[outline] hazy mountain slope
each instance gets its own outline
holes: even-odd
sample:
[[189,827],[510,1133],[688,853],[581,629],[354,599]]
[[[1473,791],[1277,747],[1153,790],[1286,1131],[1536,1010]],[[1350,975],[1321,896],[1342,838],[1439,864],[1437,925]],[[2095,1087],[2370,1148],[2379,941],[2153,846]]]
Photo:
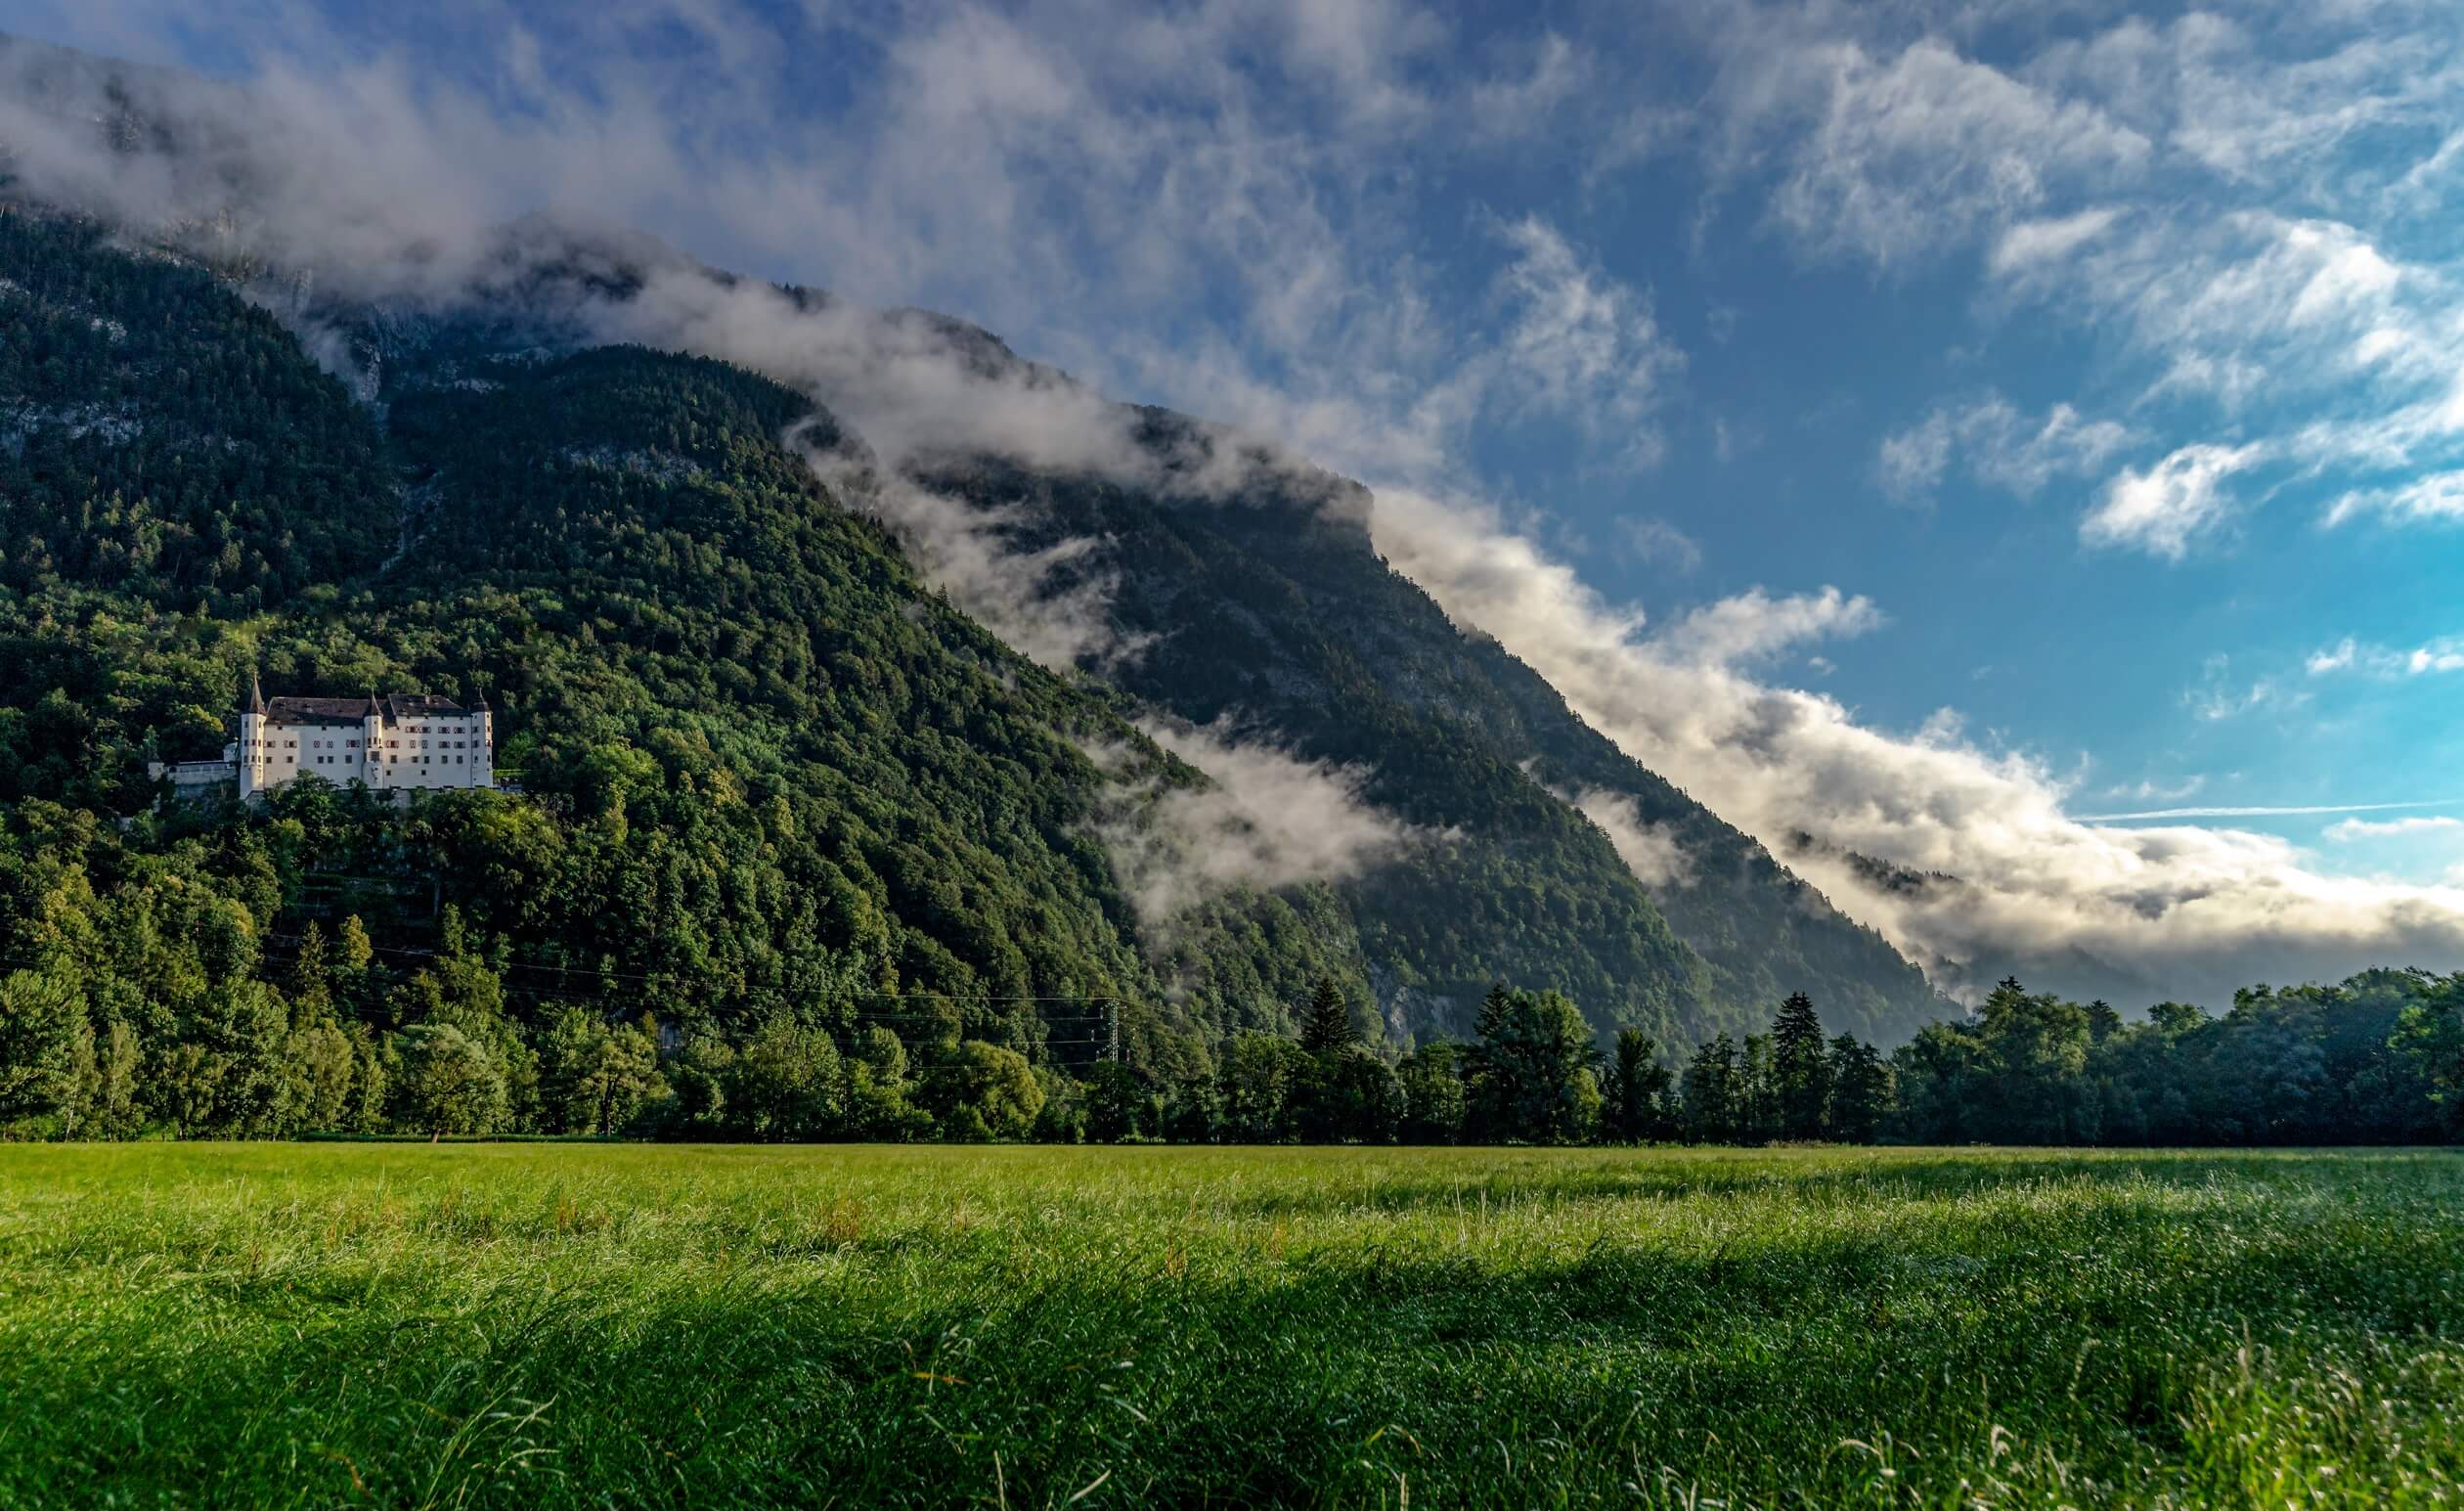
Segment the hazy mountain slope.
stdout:
[[[1632,760],[1576,717],[1544,680],[1484,636],[1466,633],[1376,556],[1363,523],[1367,496],[1331,478],[1260,474],[1229,500],[1209,502],[982,464],[937,473],[934,483],[990,508],[1023,508],[1022,547],[1077,536],[1105,543],[1081,569],[1119,577],[1110,599],[1120,633],[1146,645],[1108,674],[1141,697],[1189,721],[1245,720],[1298,741],[1308,754],[1373,766],[1371,794],[1413,820],[1456,833],[1444,868],[1422,868],[1400,889],[1388,876],[1354,897],[1373,963],[1386,947],[1422,961],[1430,985],[1457,991],[1484,969],[1570,985],[1615,1019],[1658,1026],[1673,1011],[1683,1037],[1759,1022],[1791,990],[1812,993],[1830,1023],[1889,1042],[1906,1036],[1941,1007],[1920,974],[1876,934],[1850,921],[1754,842]],[[1646,887],[1570,799],[1597,807],[1606,798],[1667,857]],[[1517,920],[1498,920],[1476,944],[1451,929],[1451,919],[1479,915],[1475,895],[1504,898]]]

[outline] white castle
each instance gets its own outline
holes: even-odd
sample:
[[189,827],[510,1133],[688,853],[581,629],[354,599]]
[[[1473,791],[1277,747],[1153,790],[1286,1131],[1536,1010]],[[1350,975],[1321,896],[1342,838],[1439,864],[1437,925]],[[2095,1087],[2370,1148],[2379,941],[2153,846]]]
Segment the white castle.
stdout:
[[427,694],[352,697],[265,697],[252,672],[247,705],[240,714],[238,737],[219,762],[187,762],[154,768],[154,776],[170,778],[176,791],[200,793],[234,781],[243,802],[311,773],[341,787],[355,783],[406,798],[417,791],[494,787],[493,718],[482,693],[475,708],[466,709],[450,698]]

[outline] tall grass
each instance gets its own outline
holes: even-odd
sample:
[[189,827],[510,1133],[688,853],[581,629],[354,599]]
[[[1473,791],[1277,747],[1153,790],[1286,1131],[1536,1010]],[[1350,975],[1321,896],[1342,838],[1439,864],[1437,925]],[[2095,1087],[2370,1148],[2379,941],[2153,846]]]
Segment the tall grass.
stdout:
[[2464,1490],[2464,1162],[2446,1153],[2096,1154],[1987,1151],[1711,1152],[190,1145],[0,1147],[0,1506],[1082,1505],[2457,1504]]

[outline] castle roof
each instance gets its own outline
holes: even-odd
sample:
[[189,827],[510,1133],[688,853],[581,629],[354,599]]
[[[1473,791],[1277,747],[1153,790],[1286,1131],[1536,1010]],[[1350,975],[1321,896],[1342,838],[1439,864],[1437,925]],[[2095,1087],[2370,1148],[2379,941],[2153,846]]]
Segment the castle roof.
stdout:
[[453,699],[437,694],[390,694],[381,699],[385,718],[390,721],[418,716],[456,716],[464,712],[462,706]]
[[251,712],[261,712],[269,722],[289,725],[358,726],[374,712],[389,724],[416,717],[449,717],[462,714],[462,706],[451,698],[433,694],[394,694],[381,697],[372,694],[360,697],[277,697],[266,699]]

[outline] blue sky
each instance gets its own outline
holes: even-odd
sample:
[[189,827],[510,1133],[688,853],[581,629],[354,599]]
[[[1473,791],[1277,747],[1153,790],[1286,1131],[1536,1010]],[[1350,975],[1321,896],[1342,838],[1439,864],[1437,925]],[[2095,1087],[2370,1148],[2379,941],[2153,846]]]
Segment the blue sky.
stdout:
[[[2175,931],[2211,955],[2311,905],[2349,919],[2260,962],[2301,972],[2389,949],[2464,950],[2464,291],[2453,253],[2464,173],[2464,66],[2450,6],[2359,0],[2202,10],[2076,2],[1417,7],[1399,0],[760,7],[716,0],[366,9],[242,3],[201,20],[170,4],[0,1],[0,29],[256,83],[313,122],[327,167],[451,229],[558,204],[642,227],[716,264],[966,316],[1111,392],[1251,425],[1367,479],[1388,499],[1379,542],[1456,612],[1506,638],[1617,738],[1768,840],[1786,827],[2007,891],[2009,909],[2150,916],[2240,887],[2248,907]],[[1731,759],[1771,719],[1821,733],[1780,758]],[[2090,921],[2046,944],[2129,956],[2131,926]],[[1917,951],[1958,949],[1947,930],[1862,910]],[[2168,819],[2077,825],[2082,817],[2207,809]]]

